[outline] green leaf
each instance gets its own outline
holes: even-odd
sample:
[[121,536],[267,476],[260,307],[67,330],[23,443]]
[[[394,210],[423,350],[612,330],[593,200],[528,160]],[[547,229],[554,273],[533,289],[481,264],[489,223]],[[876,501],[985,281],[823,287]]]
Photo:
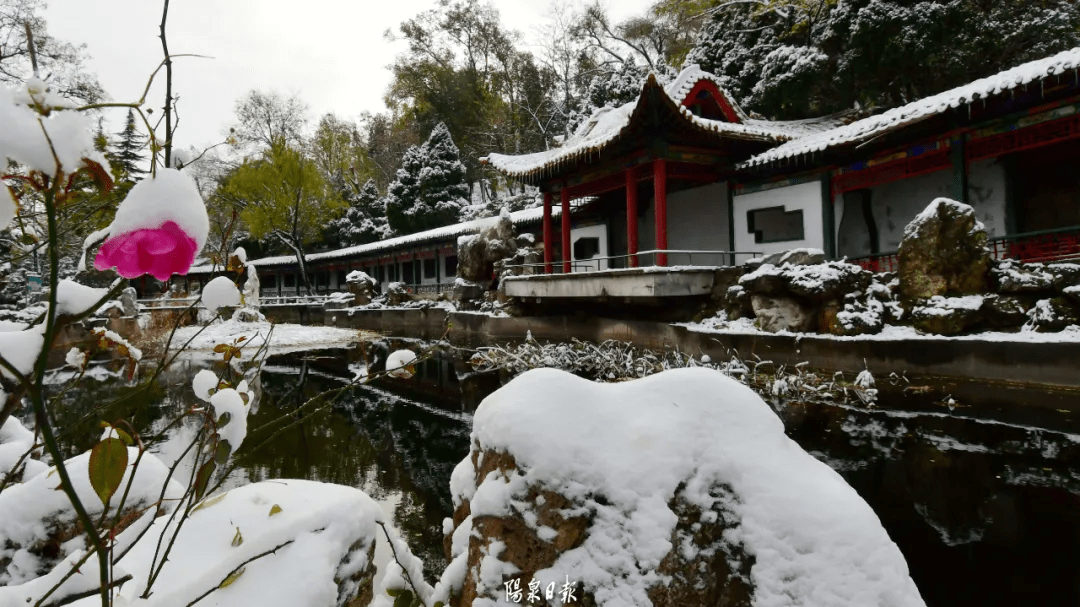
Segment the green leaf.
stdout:
[[119,428],[113,426],[113,430],[117,433],[118,437],[128,446],[133,446],[134,442],[132,438],[129,433]]
[[281,507],[279,505],[275,504],[274,504],[270,510],[269,515],[271,517],[283,511]]
[[243,542],[243,538],[241,532],[237,526],[236,532],[232,540],[231,544],[234,548],[240,546]]
[[227,462],[231,452],[231,446],[227,440],[221,440],[218,445],[215,454],[215,461],[219,464],[223,465]]
[[223,580],[219,586],[219,588],[225,588],[233,583],[242,576],[246,569],[246,566],[229,575]]
[[109,438],[96,444],[91,451],[88,468],[90,484],[106,507],[121,483],[128,464],[128,451],[123,441],[118,438]]
[[204,463],[199,469],[196,475],[194,486],[195,496],[195,500],[201,500],[207,488],[209,480],[216,468],[215,462],[211,460]]
[[393,607],[412,607],[413,599],[413,595],[411,591],[407,590],[403,590],[400,595],[396,598],[394,602]]
[[226,497],[227,493],[223,493],[212,497],[205,500],[194,507],[191,512],[192,514],[197,511],[203,508],[207,508],[212,506],[220,502]]
[[385,591],[388,596],[393,598],[397,597],[402,593],[402,589],[396,588],[389,588]]
[[231,413],[227,412],[223,412],[216,422],[216,427],[220,429],[221,428],[228,424],[231,419]]

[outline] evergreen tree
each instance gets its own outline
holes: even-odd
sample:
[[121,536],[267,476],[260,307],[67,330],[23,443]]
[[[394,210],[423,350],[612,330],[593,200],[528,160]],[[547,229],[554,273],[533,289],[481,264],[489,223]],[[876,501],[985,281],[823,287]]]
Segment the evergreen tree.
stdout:
[[778,119],[797,119],[847,109],[857,102],[864,106],[893,107],[952,88],[1014,66],[1080,45],[1080,4],[1072,0],[999,0],[765,0],[752,3],[726,3],[719,6],[686,59],[721,77],[723,84],[745,108]]
[[328,230],[332,238],[335,238],[340,246],[347,247],[376,242],[387,237],[389,230],[385,213],[385,205],[373,180],[369,180],[357,191],[351,189],[344,197],[349,206],[344,216],[330,222]]
[[466,182],[465,166],[445,124],[439,123],[423,145],[410,148],[404,156],[396,179],[389,187],[386,199],[386,213],[389,225],[396,234],[408,234],[453,224],[458,221],[461,209],[468,204],[469,188]]
[[140,152],[145,144],[147,138],[141,135],[136,128],[133,110],[129,110],[124,128],[118,135],[113,152],[106,154],[118,176],[117,181],[129,181],[133,183],[142,179],[148,172],[140,166],[146,160]]

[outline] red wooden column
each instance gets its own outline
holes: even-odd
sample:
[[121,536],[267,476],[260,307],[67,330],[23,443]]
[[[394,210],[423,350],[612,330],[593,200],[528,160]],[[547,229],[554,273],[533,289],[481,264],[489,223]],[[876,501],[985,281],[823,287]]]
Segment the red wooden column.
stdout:
[[626,169],[626,193],[627,215],[627,228],[629,263],[629,267],[638,267],[639,261],[636,255],[638,251],[638,236],[637,213],[638,206],[637,193],[637,185],[634,168]]
[[561,209],[562,213],[561,222],[563,273],[571,273],[571,254],[570,199],[570,191],[568,187],[564,186],[561,190]]
[[552,266],[553,260],[553,238],[552,215],[552,196],[551,192],[545,192],[543,199],[544,210],[543,213],[543,230],[544,252],[545,273],[550,274],[553,270]]
[[[667,206],[666,202],[667,174],[665,159],[654,159],[653,166],[654,172],[655,224],[656,230],[655,247],[658,251],[668,249],[667,232]],[[658,266],[667,266],[667,253],[659,253],[656,258]]]

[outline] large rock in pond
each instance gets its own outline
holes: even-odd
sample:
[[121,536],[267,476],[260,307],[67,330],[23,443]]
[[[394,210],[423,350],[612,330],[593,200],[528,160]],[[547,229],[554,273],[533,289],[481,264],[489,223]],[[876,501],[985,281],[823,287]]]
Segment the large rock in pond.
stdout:
[[771,332],[789,331],[794,332],[806,332],[815,330],[817,318],[814,310],[805,306],[795,299],[788,297],[774,297],[759,295],[751,295],[751,301],[757,325],[763,330]]
[[444,524],[451,561],[430,599],[458,607],[527,602],[532,587],[544,598],[538,604],[636,607],[788,605],[846,607],[874,605],[916,606],[924,604],[899,551],[872,510],[837,473],[805,452],[785,435],[783,423],[765,402],[745,385],[712,369],[676,369],[631,382],[600,384],[549,368],[527,371],[484,400],[474,415],[471,452],[451,475],[454,517]]
[[475,235],[461,237],[458,242],[458,277],[474,283],[486,284],[492,281],[495,262],[512,256],[519,248],[514,226],[507,212],[504,208],[504,212],[497,217],[486,220],[485,226]]
[[987,245],[988,238],[984,227],[976,218],[973,208],[968,205],[945,198],[937,198],[906,227],[898,252],[900,291],[904,299],[927,299],[934,296],[980,294],[988,291],[987,273],[990,265],[990,255]]

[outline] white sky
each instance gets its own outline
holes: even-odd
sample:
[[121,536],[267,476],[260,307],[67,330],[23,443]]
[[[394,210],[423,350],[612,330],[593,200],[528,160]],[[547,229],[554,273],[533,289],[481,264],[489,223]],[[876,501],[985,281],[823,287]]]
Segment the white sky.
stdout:
[[[288,0],[171,0],[166,31],[171,54],[206,54],[214,59],[184,58],[174,60],[173,91],[179,95],[180,123],[175,145],[203,147],[221,141],[234,119],[234,102],[252,88],[298,94],[310,107],[310,119],[331,111],[345,119],[354,119],[363,111],[383,111],[383,96],[390,81],[389,65],[406,44],[385,41],[383,31],[436,5],[435,0]],[[162,8],[162,0],[48,0],[47,20],[49,32],[63,41],[86,44],[92,58],[88,66],[114,101],[137,101],[149,76],[163,56],[158,33]],[[493,0],[506,27],[518,30],[529,40],[548,12],[551,0]],[[616,22],[644,12],[653,0],[609,0],[605,4]],[[148,99],[157,116],[163,104],[164,85],[154,87]],[[110,131],[118,131],[127,110],[115,110],[106,114]],[[572,5],[581,7],[585,0],[569,0]]]

